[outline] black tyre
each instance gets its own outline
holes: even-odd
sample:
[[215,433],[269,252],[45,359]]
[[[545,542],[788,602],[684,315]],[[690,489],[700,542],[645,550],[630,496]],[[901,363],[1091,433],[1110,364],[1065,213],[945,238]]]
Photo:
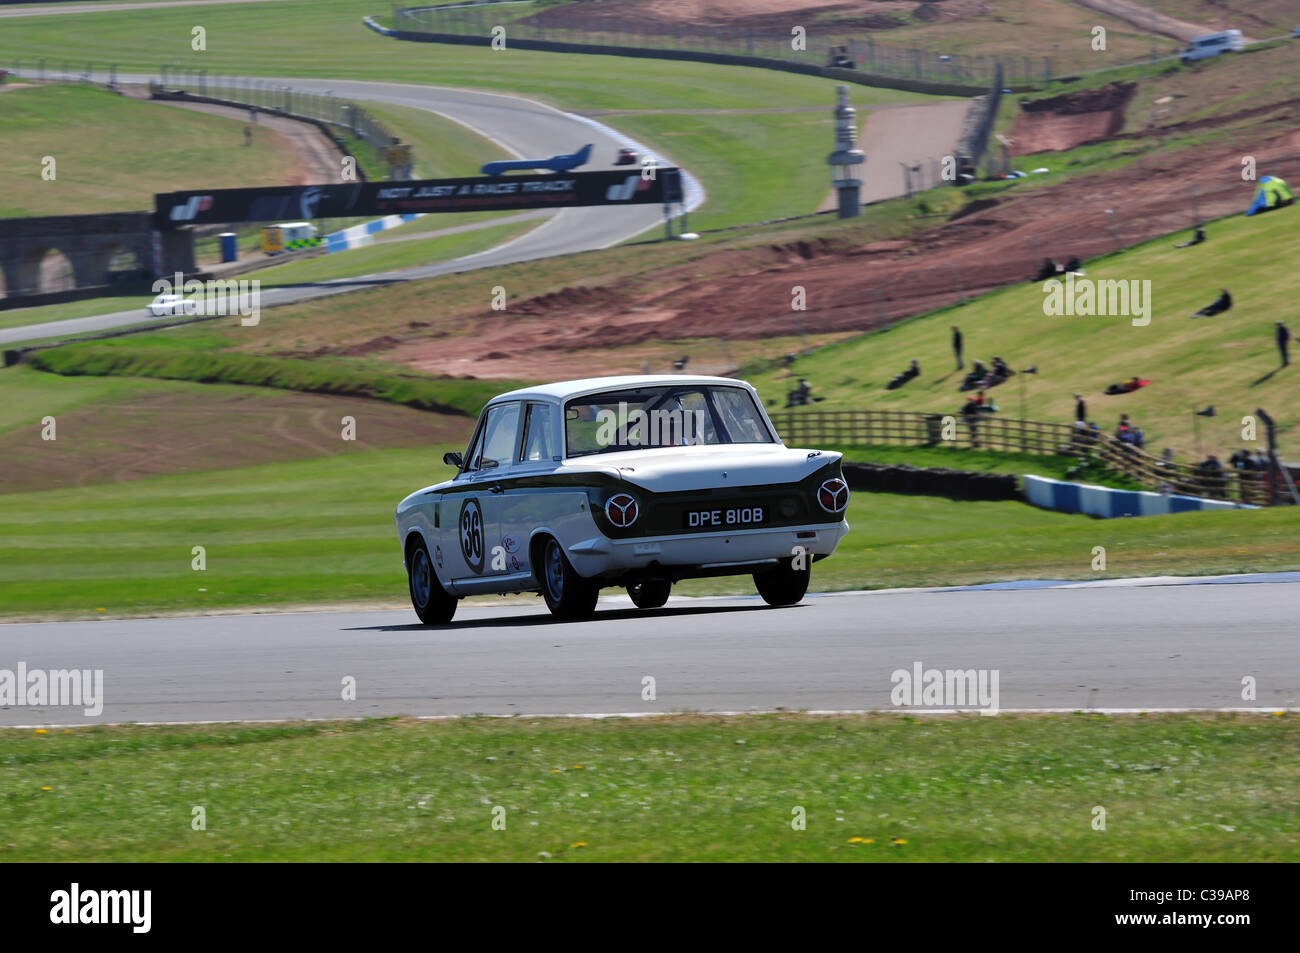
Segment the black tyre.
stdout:
[[409,587],[412,604],[421,622],[427,625],[446,624],[452,620],[459,600],[447,593],[438,580],[424,542],[418,540],[412,544],[407,562]]
[[599,593],[599,587],[580,577],[572,567],[559,544],[554,538],[549,538],[542,548],[540,580],[542,594],[549,610],[555,618],[568,619],[586,618],[593,614]]
[[784,559],[777,567],[754,575],[754,581],[759,594],[769,606],[786,606],[796,604],[802,600],[807,591],[811,575],[810,568],[806,563],[804,569],[794,569],[791,559]]
[[627,587],[628,593],[636,607],[643,609],[653,609],[661,607],[667,603],[672,587],[671,581],[665,580],[649,579],[637,582]]

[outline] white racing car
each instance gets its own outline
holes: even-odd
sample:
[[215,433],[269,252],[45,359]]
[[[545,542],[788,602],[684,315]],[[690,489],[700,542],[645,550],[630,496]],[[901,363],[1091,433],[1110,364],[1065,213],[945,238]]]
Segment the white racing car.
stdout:
[[195,298],[186,299],[183,295],[167,293],[161,293],[152,300],[148,307],[150,314],[157,317],[173,315],[194,315],[199,313],[199,301]]
[[396,524],[415,612],[426,625],[450,622],[461,596],[539,591],[551,612],[562,619],[590,616],[601,587],[625,586],[638,608],[657,608],[667,601],[673,582],[687,578],[751,573],[761,598],[773,606],[797,604],[808,590],[811,563],[831,555],[849,528],[844,518],[849,496],[837,453],[783,447],[752,386],[735,379],[676,375],[597,378],[520,389],[494,398],[482,410],[466,453],[446,453],[444,462],[458,469],[453,479],[416,491],[397,505]]

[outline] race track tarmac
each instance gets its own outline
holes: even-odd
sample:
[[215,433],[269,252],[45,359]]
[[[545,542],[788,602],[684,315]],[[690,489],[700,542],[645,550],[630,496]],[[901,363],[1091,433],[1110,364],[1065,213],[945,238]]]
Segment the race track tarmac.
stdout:
[[[997,670],[1000,709],[1281,708],[1300,705],[1300,582],[1264,584],[965,591],[904,591],[813,596],[797,607],[770,610],[755,598],[672,600],[662,611],[639,611],[624,596],[604,600],[592,621],[558,624],[539,606],[462,606],[452,627],[423,628],[409,610],[262,614],[0,626],[0,669],[103,669],[103,711],[90,718],[79,708],[4,707],[2,725],[33,725],[489,714],[586,714],[690,711],[898,709],[891,704],[892,672],[914,668]],[[1242,699],[1244,676],[1256,678],[1256,699]],[[655,700],[642,700],[644,677],[654,678]],[[357,700],[344,701],[342,685],[354,677]]]

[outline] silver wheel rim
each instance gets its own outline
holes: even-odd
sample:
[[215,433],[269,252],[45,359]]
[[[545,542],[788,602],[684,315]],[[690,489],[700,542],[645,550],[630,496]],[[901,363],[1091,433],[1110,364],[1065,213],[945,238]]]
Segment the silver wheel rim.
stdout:
[[546,582],[549,593],[554,601],[559,601],[563,594],[563,570],[562,555],[558,545],[553,542],[548,545],[546,552]]
[[413,561],[411,578],[413,592],[419,606],[427,606],[430,600],[432,589],[431,569],[428,557],[423,549],[417,549]]

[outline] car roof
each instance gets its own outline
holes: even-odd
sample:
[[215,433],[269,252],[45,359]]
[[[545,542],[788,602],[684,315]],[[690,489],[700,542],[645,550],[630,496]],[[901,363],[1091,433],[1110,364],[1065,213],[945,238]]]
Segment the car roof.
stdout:
[[749,384],[739,379],[713,376],[672,374],[668,375],[633,375],[590,378],[564,381],[522,388],[496,396],[492,402],[529,398],[542,398],[560,401],[587,394],[610,390],[620,390],[638,387],[679,385],[683,384],[740,386],[752,390]]

